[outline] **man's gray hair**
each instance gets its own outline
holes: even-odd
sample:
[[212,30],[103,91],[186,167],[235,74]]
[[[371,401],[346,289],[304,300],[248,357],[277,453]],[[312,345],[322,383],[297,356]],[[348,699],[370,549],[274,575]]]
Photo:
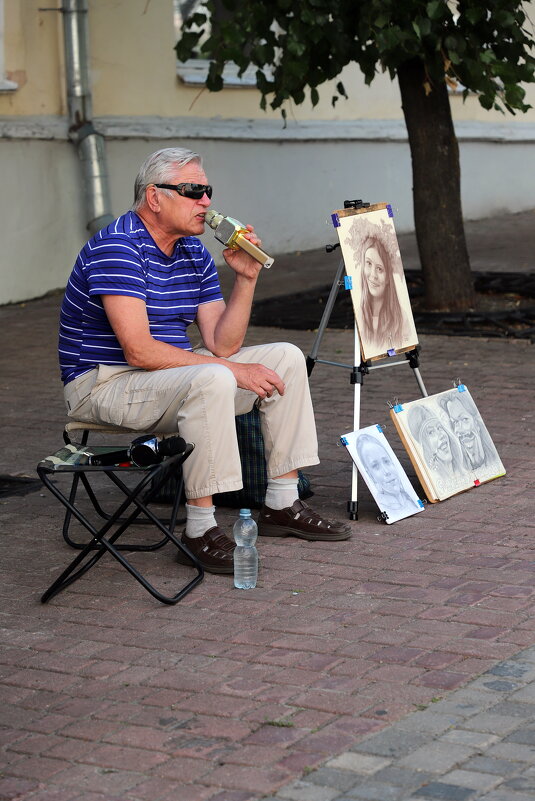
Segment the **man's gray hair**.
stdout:
[[178,168],[182,167],[191,162],[198,162],[202,168],[202,159],[199,154],[184,148],[164,148],[148,156],[142,165],[135,180],[133,211],[140,209],[145,204],[145,190],[150,184],[165,183],[172,183],[171,175]]

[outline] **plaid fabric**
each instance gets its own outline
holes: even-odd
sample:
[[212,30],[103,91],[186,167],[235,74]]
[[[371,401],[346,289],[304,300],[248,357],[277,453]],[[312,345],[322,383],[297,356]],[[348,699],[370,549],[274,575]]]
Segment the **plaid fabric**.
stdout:
[[[234,508],[259,508],[263,505],[267,486],[267,477],[264,444],[260,426],[260,415],[255,406],[252,411],[236,417],[236,425],[241,463],[243,482],[243,489],[214,495],[214,504]],[[170,475],[169,480],[165,483],[155,499],[165,503],[173,502],[178,479],[174,475]],[[308,477],[299,470],[298,485],[299,498],[304,499],[313,495]]]
[[214,495],[214,504],[217,505],[241,508],[258,508],[262,506],[267,486],[267,477],[263,437],[260,428],[260,417],[258,411],[255,406],[251,412],[236,417],[236,425],[243,481],[243,489]]

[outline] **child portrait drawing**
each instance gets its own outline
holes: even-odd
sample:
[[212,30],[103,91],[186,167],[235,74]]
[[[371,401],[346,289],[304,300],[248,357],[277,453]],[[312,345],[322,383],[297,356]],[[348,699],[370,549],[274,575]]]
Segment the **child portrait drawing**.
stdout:
[[386,523],[392,523],[421,511],[423,507],[407,476],[379,426],[369,426],[358,431],[347,434],[342,438],[381,512],[385,515]]

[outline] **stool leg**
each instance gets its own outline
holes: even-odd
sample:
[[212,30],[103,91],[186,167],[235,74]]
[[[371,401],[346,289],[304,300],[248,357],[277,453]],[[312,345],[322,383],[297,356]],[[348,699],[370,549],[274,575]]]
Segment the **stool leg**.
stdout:
[[[47,476],[50,471],[38,467],[37,471],[44,484],[66,508],[88,531],[92,538],[62,573],[42,595],[40,600],[44,603],[78,579],[100,560],[104,553],[108,552],[155,598],[165,604],[175,604],[196,586],[204,578],[204,570],[202,566],[189,550],[173,533],[180,500],[178,492],[173,507],[171,521],[167,526],[138,497],[141,491],[156,477],[162,465],[148,472],[131,490],[111,469],[105,471],[112,482],[125,494],[125,499],[98,531],[71,501],[72,489],[69,497],[65,496]],[[163,594],[136,569],[114,544],[127,528],[142,513],[160,530],[164,537],[161,543],[171,541],[193,564],[196,575],[173,596]],[[131,505],[135,507],[126,518],[121,517]],[[192,450],[173,458],[184,460]],[[118,526],[110,536],[105,537],[114,525]],[[159,488],[156,481],[154,493]],[[81,470],[72,470],[83,475]]]
[[[86,546],[75,558],[63,572],[41,596],[41,602],[45,603],[83,575],[100,560],[107,551],[156,599],[165,604],[174,605],[204,579],[204,568],[182,543],[171,534],[170,539],[192,562],[197,574],[173,596],[168,596],[162,593],[137,570],[113,545],[111,541],[99,536],[98,541],[100,547],[95,553],[93,543]],[[76,569],[90,552],[92,554],[91,558],[77,570]]]
[[[74,559],[63,572],[41,596],[41,602],[45,603],[80,577],[92,567],[103,556],[106,551],[103,547],[95,552],[95,545],[91,541]],[[86,564],[74,572],[77,567],[90,552],[93,552],[92,558],[87,561]]]
[[[82,473],[75,473],[73,479],[69,496],[70,507],[67,507],[62,530],[63,537],[69,546],[79,550],[84,549],[87,543],[75,541],[69,534],[69,530],[72,519],[72,509],[75,503],[80,480],[95,511],[103,520],[110,520],[110,515],[103,510],[86,475]],[[169,526],[172,532],[178,519],[178,514],[184,482],[182,473],[181,473],[172,509]],[[132,543],[120,544],[118,550],[143,551],[156,550],[164,545],[167,540],[165,539],[150,545],[140,545]],[[152,496],[156,495],[161,487],[167,481],[164,475],[160,482],[156,482],[153,488],[146,496],[146,503],[150,502]],[[186,522],[184,517],[182,522]]]
[[[86,474],[82,473],[74,473],[69,499],[70,505],[74,506],[80,480],[83,485],[86,493],[96,513],[104,520],[109,520],[110,514],[104,511],[95,494]],[[67,507],[63,524],[62,533],[64,539],[69,546],[82,551],[88,543],[75,541],[69,534],[69,530],[72,519],[72,510]],[[116,546],[119,550],[142,551],[149,551],[156,550],[164,545],[168,539],[164,539],[151,545],[143,546],[131,543],[126,543]],[[170,527],[172,532],[178,519],[178,511],[180,504],[180,499],[183,488],[183,476],[181,472],[171,516]],[[156,494],[166,481],[165,474],[160,481],[148,494],[147,501]],[[90,429],[83,429],[80,443],[83,447],[88,443]],[[65,444],[71,444],[70,434],[64,430],[63,437]],[[182,460],[189,456],[189,451]],[[176,466],[180,469],[181,462]],[[185,522],[185,518],[180,522]]]

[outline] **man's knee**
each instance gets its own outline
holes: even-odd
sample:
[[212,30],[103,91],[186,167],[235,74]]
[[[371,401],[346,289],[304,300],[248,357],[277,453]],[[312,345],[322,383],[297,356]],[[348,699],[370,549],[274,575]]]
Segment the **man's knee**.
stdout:
[[224,365],[213,363],[208,363],[199,368],[191,382],[192,388],[198,388],[202,391],[213,393],[227,393],[234,395],[237,387],[237,383],[232,370]]
[[304,361],[304,357],[303,353],[300,348],[293,344],[288,342],[280,343],[284,350],[286,358],[293,359],[297,363],[301,363]]
[[303,371],[306,371],[306,361],[301,349],[291,343],[286,342],[276,343],[278,359],[280,365],[279,369],[283,368],[291,375],[296,375]]

